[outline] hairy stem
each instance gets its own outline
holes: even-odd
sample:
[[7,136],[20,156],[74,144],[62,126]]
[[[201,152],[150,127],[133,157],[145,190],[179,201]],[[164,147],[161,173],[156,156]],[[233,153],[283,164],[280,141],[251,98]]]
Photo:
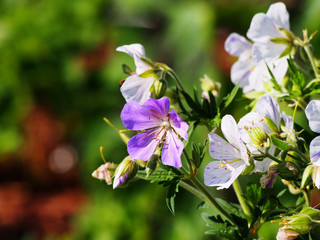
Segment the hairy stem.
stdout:
[[243,193],[240,185],[238,179],[236,179],[233,183],[233,187],[239,202],[245,214],[248,218],[248,219],[252,220],[252,215],[250,210],[243,196]]

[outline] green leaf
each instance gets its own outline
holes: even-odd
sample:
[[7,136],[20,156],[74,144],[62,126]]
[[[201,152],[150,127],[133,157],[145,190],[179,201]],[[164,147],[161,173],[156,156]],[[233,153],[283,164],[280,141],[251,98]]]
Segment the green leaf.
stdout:
[[166,203],[168,208],[174,216],[175,212],[175,199],[177,192],[178,194],[179,186],[179,181],[181,180],[176,180],[171,183],[168,188],[168,191],[166,199]]
[[122,67],[124,73],[130,76],[133,72],[129,66],[125,64],[123,64]]
[[272,143],[278,148],[282,150],[286,151],[290,150],[290,146],[285,142],[281,140],[276,138],[277,137],[271,136],[270,136]]
[[237,93],[239,89],[239,83],[238,83],[227,96],[223,98],[219,105],[219,108],[221,112],[230,105],[230,104],[233,100]]
[[148,70],[139,75],[140,77],[145,78],[156,76],[155,75],[154,69],[149,69],[151,70]]
[[274,85],[274,89],[280,91],[281,91],[281,88],[275,78],[272,72],[267,64],[266,64],[268,71],[271,77],[271,79],[270,79],[273,85]]
[[156,169],[151,175],[147,176],[147,174],[145,170],[139,170],[136,176],[144,180],[150,181],[152,183],[158,183],[170,181],[180,176],[178,174],[170,170],[170,171],[165,170],[161,169]]

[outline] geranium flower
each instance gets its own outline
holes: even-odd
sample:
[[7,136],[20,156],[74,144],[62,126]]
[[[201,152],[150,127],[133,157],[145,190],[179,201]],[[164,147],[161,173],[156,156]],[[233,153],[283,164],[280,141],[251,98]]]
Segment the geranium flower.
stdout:
[[136,102],[132,102],[126,103],[121,113],[121,118],[125,127],[132,130],[143,131],[130,139],[127,146],[130,156],[135,159],[146,161],[150,158],[159,144],[163,142],[161,158],[163,164],[180,168],[182,165],[180,157],[184,147],[184,143],[180,140],[179,135],[186,140],[188,139],[187,132],[188,128],[188,124],[180,119],[179,115],[173,110],[169,113],[170,103],[168,97],[164,97],[157,100],[153,99],[149,99],[142,105]]
[[232,65],[231,71],[231,79],[234,84],[240,83],[240,88],[242,88],[244,93],[247,93],[251,91],[264,91],[265,89],[264,85],[272,78],[268,70],[267,65],[274,76],[277,82],[280,83],[287,71],[288,66],[286,58],[277,59],[273,64],[269,64],[264,61],[260,61],[259,63],[254,62],[252,58],[252,45],[247,39],[240,35],[236,33],[231,33],[227,39],[225,43],[225,49],[230,55],[235,56],[240,58]]
[[[247,145],[250,151],[254,154],[260,154],[258,150],[263,150],[265,146],[263,144],[265,139],[261,139],[261,144],[255,144],[251,139],[256,137],[249,134],[253,128],[259,128],[267,135],[280,130],[280,125],[281,117],[279,105],[273,97],[269,96],[263,96],[257,103],[255,107],[256,112],[250,112],[240,119],[238,125],[240,129],[242,139]],[[268,168],[271,162],[270,158],[266,158],[262,161],[255,161],[255,172],[265,172]],[[277,129],[271,129],[266,122],[265,117],[268,117],[274,124]],[[287,126],[290,127],[290,121],[291,117],[286,116]],[[273,152],[275,147],[271,144],[269,152]],[[258,143],[260,139],[256,139]]]
[[140,44],[131,44],[118,47],[116,50],[122,52],[126,53],[135,59],[134,60],[136,67],[136,72],[125,80],[120,89],[121,92],[126,101],[126,102],[135,101],[142,104],[148,99],[149,99],[151,94],[150,90],[156,77],[141,77],[140,75],[145,72],[153,68],[139,58],[145,58],[145,52],[144,47]]
[[249,163],[249,158],[246,147],[241,138],[239,130],[236,122],[231,115],[227,115],[222,118],[221,125],[221,129],[228,142],[226,141],[218,135],[214,133],[209,133],[209,142],[210,140],[209,150],[211,157],[220,161],[215,161],[211,162],[205,167],[204,174],[204,181],[205,185],[210,186],[218,186],[217,190],[218,189],[229,188],[230,186],[244,170]]
[[281,56],[284,51],[291,45],[291,39],[288,39],[288,36],[283,32],[285,31],[289,32],[290,27],[289,20],[289,14],[286,9],[286,7],[283,3],[279,2],[278,3],[272,4],[266,14],[262,13],[256,14],[253,18],[249,29],[247,33],[248,38],[254,41],[252,53],[253,59],[256,62],[264,61],[268,62],[273,61]]

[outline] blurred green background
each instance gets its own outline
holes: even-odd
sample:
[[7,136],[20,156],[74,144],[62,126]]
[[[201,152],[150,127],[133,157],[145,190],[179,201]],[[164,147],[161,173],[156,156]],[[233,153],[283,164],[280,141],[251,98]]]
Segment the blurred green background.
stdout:
[[[112,190],[111,186],[92,178],[91,174],[102,162],[98,147],[103,146],[107,161],[119,163],[127,154],[126,148],[115,131],[102,120],[105,116],[121,129],[120,112],[125,103],[119,91],[119,82],[125,78],[121,67],[124,63],[135,68],[132,59],[126,54],[115,52],[117,46],[138,42],[145,46],[147,56],[155,61],[166,63],[176,71],[189,91],[195,86],[200,86],[199,79],[205,74],[222,83],[222,96],[233,88],[228,74],[234,59],[226,53],[223,46],[227,36],[234,31],[244,35],[248,29],[253,15],[258,12],[265,12],[273,1],[247,0],[211,0],[204,1],[170,0],[0,0],[0,7],[0,239],[92,239],[96,240],[133,239],[174,239],[179,240],[214,239],[204,233],[206,229],[197,207],[200,201],[181,189],[176,204],[176,215],[172,216],[165,203],[165,189],[159,185],[140,182],[132,183],[128,188]],[[286,0],[290,15],[291,29],[300,36],[302,28],[307,27],[311,32],[320,28],[320,0]],[[238,120],[245,110],[241,101],[234,104],[229,110]],[[270,223],[263,233],[266,239],[274,239],[278,226]],[[235,202],[232,190],[214,193]],[[320,37],[316,36],[312,42],[319,57]],[[207,133],[203,130],[196,137],[199,141],[204,139]]]

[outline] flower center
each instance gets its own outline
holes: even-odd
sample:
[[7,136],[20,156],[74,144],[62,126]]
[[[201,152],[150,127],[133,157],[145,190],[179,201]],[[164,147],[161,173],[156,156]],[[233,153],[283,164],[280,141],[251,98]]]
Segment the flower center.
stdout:
[[162,125],[161,126],[165,128],[167,131],[171,126],[169,122],[169,121],[164,120],[163,122],[162,120]]

